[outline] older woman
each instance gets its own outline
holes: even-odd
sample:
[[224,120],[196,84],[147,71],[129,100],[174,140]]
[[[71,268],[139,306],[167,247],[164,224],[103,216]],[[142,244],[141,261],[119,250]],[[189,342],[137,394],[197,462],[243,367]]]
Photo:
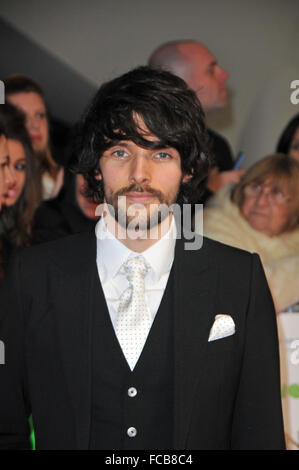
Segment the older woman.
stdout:
[[276,154],[267,157],[260,161],[250,168],[238,184],[234,187],[226,186],[213,198],[208,206],[204,211],[203,228],[206,236],[224,243],[253,252],[257,252],[261,257],[277,311],[281,311],[299,301],[299,163],[294,159],[282,154]]

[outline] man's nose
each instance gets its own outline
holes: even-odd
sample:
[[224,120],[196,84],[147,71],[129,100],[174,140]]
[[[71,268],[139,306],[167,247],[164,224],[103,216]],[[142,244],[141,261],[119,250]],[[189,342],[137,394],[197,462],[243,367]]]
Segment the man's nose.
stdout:
[[226,81],[229,77],[229,74],[224,68],[220,67],[220,76],[222,81]]
[[135,156],[131,163],[130,171],[130,175],[129,176],[131,181],[140,184],[149,182],[151,177],[150,172],[150,163],[148,159],[144,156],[139,154]]

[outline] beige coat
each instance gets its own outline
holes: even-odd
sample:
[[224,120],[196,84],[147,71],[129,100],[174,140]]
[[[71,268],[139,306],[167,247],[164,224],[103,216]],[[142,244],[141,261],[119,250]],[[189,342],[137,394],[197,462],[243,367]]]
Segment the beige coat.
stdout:
[[253,229],[242,216],[237,206],[230,201],[231,186],[225,186],[211,199],[203,214],[203,231],[205,236],[229,245],[249,251],[258,253],[261,258],[272,294],[277,311],[283,311],[289,306],[299,301],[299,229],[274,237],[269,237],[260,232]]

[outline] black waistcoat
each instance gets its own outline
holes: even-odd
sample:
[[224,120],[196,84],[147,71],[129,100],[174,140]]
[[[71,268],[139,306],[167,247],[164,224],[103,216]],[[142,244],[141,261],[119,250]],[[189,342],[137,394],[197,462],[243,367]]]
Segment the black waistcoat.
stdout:
[[171,271],[165,292],[141,355],[133,371],[129,368],[115,334],[110,318],[98,276],[94,284],[93,330],[92,335],[93,345],[92,352],[92,380],[90,449],[113,449],[117,450],[128,449],[173,449],[173,443],[173,271]]

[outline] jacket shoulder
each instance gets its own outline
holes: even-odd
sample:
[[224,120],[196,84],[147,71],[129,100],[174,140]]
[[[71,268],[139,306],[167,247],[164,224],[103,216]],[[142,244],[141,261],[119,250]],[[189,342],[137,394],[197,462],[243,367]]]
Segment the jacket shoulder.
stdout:
[[62,264],[73,261],[77,264],[92,255],[93,251],[95,253],[96,238],[94,230],[87,232],[65,236],[61,238],[25,248],[19,251],[20,260],[24,263],[29,266],[39,265],[40,266],[50,261],[58,264]]
[[246,250],[231,246],[221,242],[211,239],[208,237],[203,237],[203,245],[205,244],[207,249],[209,250],[213,250],[216,255],[216,252],[218,256],[222,256],[225,258],[242,259],[251,259],[251,256],[253,253]]
[[219,266],[220,269],[230,269],[232,275],[234,271],[234,267],[237,272],[240,272],[240,269],[247,269],[252,266],[253,259],[255,258],[259,259],[259,255],[256,253],[250,252],[243,249],[237,248],[209,238],[204,236],[204,242],[202,243],[207,245],[207,250],[213,253],[213,257]]

